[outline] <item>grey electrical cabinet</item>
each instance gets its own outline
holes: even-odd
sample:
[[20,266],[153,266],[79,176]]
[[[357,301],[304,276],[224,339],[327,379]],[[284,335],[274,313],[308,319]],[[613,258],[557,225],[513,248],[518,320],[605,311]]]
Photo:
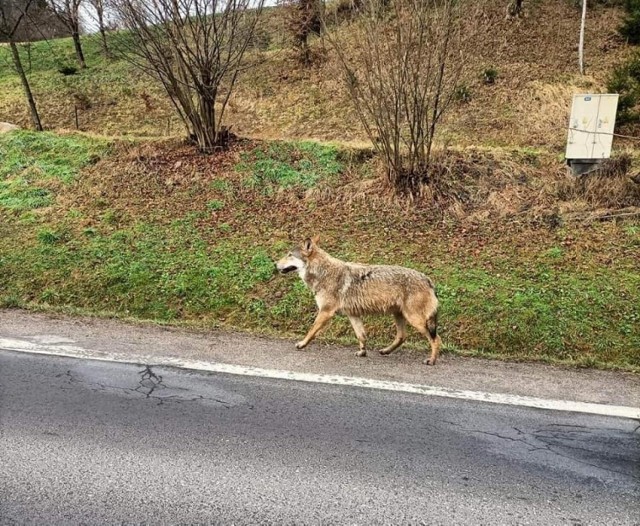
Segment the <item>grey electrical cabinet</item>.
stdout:
[[584,160],[609,158],[611,154],[612,143],[619,94],[580,94],[574,95],[569,125],[566,153],[566,159],[577,159]]

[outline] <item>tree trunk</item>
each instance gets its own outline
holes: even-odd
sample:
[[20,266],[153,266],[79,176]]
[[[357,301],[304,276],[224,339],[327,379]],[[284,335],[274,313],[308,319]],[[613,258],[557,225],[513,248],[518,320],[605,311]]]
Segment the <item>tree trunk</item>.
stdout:
[[219,139],[218,128],[216,120],[216,115],[215,104],[216,96],[208,94],[206,106],[203,111],[203,119],[208,142],[207,147],[212,151],[216,149],[220,146]]
[[111,58],[111,54],[108,47],[107,41],[106,30],[104,24],[104,17],[102,9],[97,10],[99,29],[101,36],[103,55],[107,58]]
[[519,17],[522,11],[522,4],[523,0],[512,0],[509,4],[507,8],[507,19],[515,18]]
[[215,105],[216,95],[215,93],[208,92],[204,94],[200,94],[198,98],[199,108],[196,119],[191,119],[200,150],[205,153],[213,153],[216,149],[220,145],[218,141],[218,131],[216,123]]
[[109,49],[108,47],[107,40],[106,31],[102,25],[101,24],[100,29],[102,43],[103,53],[106,58],[111,58],[111,54]]
[[11,40],[10,46],[15,67],[21,80],[29,106],[32,120],[34,126],[37,131],[43,131],[42,125],[40,119],[27,77],[22,66],[17,46],[15,42]]
[[311,50],[308,41],[308,37],[309,36],[305,35],[300,44],[301,61],[304,66],[307,67],[311,66],[312,62],[311,57]]
[[87,67],[86,66],[85,60],[81,44],[79,32],[77,29],[72,32],[72,37],[76,54],[77,59],[81,68],[83,69]]

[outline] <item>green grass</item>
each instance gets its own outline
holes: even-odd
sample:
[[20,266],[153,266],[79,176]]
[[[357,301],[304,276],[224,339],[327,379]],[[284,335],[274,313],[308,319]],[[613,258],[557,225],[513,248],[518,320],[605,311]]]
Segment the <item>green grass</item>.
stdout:
[[[459,334],[470,330],[468,346],[477,350],[517,358],[534,359],[538,356],[549,356],[571,363],[580,363],[587,358],[603,363],[616,363],[633,368],[640,367],[640,319],[633,299],[640,290],[640,279],[637,273],[630,271],[604,273],[593,270],[577,274],[571,269],[552,269],[541,263],[522,271],[510,270],[497,276],[478,269],[462,268],[455,266],[441,273],[439,290],[443,305],[443,317],[448,328]],[[454,325],[448,320],[455,320]]]
[[223,209],[224,207],[224,202],[220,200],[212,200],[207,203],[207,208],[212,211],[218,211]]
[[145,319],[172,320],[184,316],[229,315],[238,310],[250,312],[255,306],[251,293],[257,285],[270,279],[275,267],[264,250],[249,248],[239,251],[240,240],[218,244],[214,247],[207,246],[189,220],[179,220],[166,227],[145,223],[139,223],[112,233],[100,232],[96,229],[70,234],[69,230],[42,229],[24,239],[21,249],[3,248],[0,264],[0,291],[12,290],[11,294],[0,294],[3,304],[15,303],[16,294],[28,302],[44,303],[50,306],[72,305],[91,310],[107,311]]
[[[84,70],[79,69],[71,38],[65,38],[46,41],[35,42],[30,45],[31,52],[24,46],[19,46],[21,60],[28,76],[34,83],[38,91],[60,89],[79,92],[92,87],[96,87],[106,82],[111,82],[109,89],[119,88],[119,92],[135,80],[130,64],[123,60],[108,60],[102,55],[99,40],[96,36],[86,36],[82,38],[83,50],[88,68]],[[20,84],[13,68],[9,50],[5,47],[0,47],[0,85],[4,84],[8,87]],[[59,71],[65,67],[73,67],[78,68],[76,73],[71,75],[64,75]],[[110,35],[111,40],[118,40],[118,33]]]
[[[297,277],[274,276],[274,260],[286,252],[289,242],[274,231],[259,238],[236,228],[223,239],[212,240],[200,224],[201,214],[190,214],[163,225],[150,218],[120,226],[101,221],[87,228],[81,214],[73,213],[59,220],[31,226],[9,225],[0,243],[0,305],[108,314],[123,317],[212,327],[221,326],[292,337],[301,336],[313,321],[316,307],[311,293]],[[335,255],[371,261],[377,260],[373,254],[383,249],[387,263],[397,261],[428,273],[436,280],[442,306],[440,330],[448,350],[463,354],[514,360],[539,361],[640,371],[640,319],[637,307],[640,277],[631,260],[610,268],[593,265],[578,272],[555,245],[528,257],[505,250],[498,254],[453,260],[433,246],[428,263],[398,240],[370,237],[376,225],[358,233],[369,238],[368,244],[344,241],[356,237],[344,232]],[[386,345],[394,334],[390,318],[370,317],[366,321],[372,347]],[[347,318],[337,317],[321,339],[355,345],[355,340]],[[423,349],[428,345],[414,334],[407,347]],[[640,236],[638,229],[628,226],[623,234],[637,242]],[[589,253],[583,259],[592,263]]]
[[[78,66],[71,37],[30,43],[29,47],[23,45],[19,46],[21,60],[27,73],[39,73],[45,71],[56,71],[65,66]],[[89,65],[104,61],[100,52],[100,44],[98,38],[85,36],[82,40],[84,57]],[[0,50],[0,64],[9,64],[11,61],[9,49],[3,46]],[[11,76],[15,75],[9,67],[0,69],[0,76]]]
[[[22,132],[1,137],[0,182],[27,181],[27,189],[47,188],[48,209],[38,209],[23,195],[10,188],[17,207],[0,200],[0,306],[81,312],[208,327],[226,327],[295,338],[305,333],[316,315],[312,293],[295,277],[274,276],[274,261],[288,250],[291,236],[303,231],[322,231],[330,252],[344,259],[403,264],[425,272],[435,279],[442,305],[440,330],[447,350],[469,355],[640,371],[640,274],[636,266],[640,247],[640,228],[634,222],[571,227],[539,235],[522,249],[511,245],[536,231],[503,236],[489,228],[474,241],[482,240],[483,249],[447,244],[457,231],[428,223],[392,206],[379,213],[365,203],[347,209],[293,197],[284,211],[264,188],[306,188],[316,184],[339,185],[340,157],[335,148],[306,143],[272,143],[246,153],[232,174],[216,174],[198,208],[183,211],[179,203],[193,203],[194,197],[189,184],[168,194],[162,187],[155,196],[142,177],[139,184],[149,192],[141,202],[129,201],[124,193],[100,197],[100,206],[74,199],[76,188],[68,182],[87,176],[84,188],[100,183],[100,167],[83,173],[82,168],[110,152],[107,142],[76,135],[60,136]],[[366,320],[372,348],[388,344],[393,335],[393,320],[373,317]],[[356,345],[348,319],[338,316],[321,339]],[[275,167],[272,176],[259,175],[262,184],[249,192],[237,176],[238,171],[251,180],[265,165]],[[428,240],[416,241],[409,232],[397,233],[411,220],[411,230],[433,231]],[[591,240],[579,249],[561,243],[564,238]],[[406,347],[424,350],[428,345],[414,334]],[[127,171],[129,188],[134,191],[137,178]],[[612,261],[604,265],[599,258],[613,253]]]
[[[299,279],[273,278],[273,258],[281,245],[269,241],[256,246],[255,241],[240,234],[212,246],[205,241],[192,222],[179,221],[167,227],[142,222],[112,233],[93,231],[70,235],[68,231],[44,229],[23,240],[22,248],[2,246],[0,266],[0,305],[36,305],[52,308],[75,307],[90,312],[106,312],[122,316],[163,321],[189,320],[211,326],[223,325],[280,335],[303,334],[313,320],[315,308],[312,296]],[[440,329],[448,346],[481,355],[519,360],[541,360],[572,364],[640,370],[640,321],[636,303],[640,282],[636,272],[611,272],[576,275],[569,269],[551,271],[542,265],[498,277],[477,267],[439,263],[428,270],[437,279],[442,308]],[[384,318],[367,319],[372,344],[379,347],[392,337],[391,321]],[[348,321],[338,316],[324,336],[324,340],[355,344]],[[411,347],[425,348],[426,344],[413,336]],[[274,289],[283,293],[274,297]]]
[[[122,59],[108,60],[102,55],[98,38],[93,35],[82,38],[87,68],[67,77],[60,72],[61,67],[70,66],[77,67],[72,42],[69,38],[31,43],[31,61],[24,45],[20,47],[21,56],[38,108],[43,125],[47,129],[76,129],[75,114],[77,108],[80,129],[106,135],[161,136],[182,131],[178,118],[158,82],[149,76],[139,72],[127,61]],[[31,125],[20,81],[13,69],[8,48],[0,46],[0,120],[7,120],[26,127]],[[122,38],[120,33],[113,33],[109,35],[113,43]]]
[[56,182],[67,184],[77,177],[83,167],[95,162],[109,150],[107,141],[88,138],[80,135],[59,136],[52,133],[36,133],[19,131],[0,136],[0,208],[23,211],[49,206],[52,202],[52,194],[48,186]]
[[62,136],[51,133],[34,133],[26,131],[18,131],[0,136],[0,177],[14,176],[34,171],[34,177],[42,179],[56,178],[66,183],[71,181],[83,167],[98,160],[107,151],[107,141],[95,139],[80,135],[68,135]]
[[337,148],[312,142],[272,142],[265,148],[260,147],[242,155],[242,162],[237,165],[237,170],[248,175],[244,182],[248,187],[261,190],[265,194],[270,195],[280,189],[287,189],[296,188],[309,189],[317,185],[320,180],[332,181],[342,170],[342,166],[338,159],[339,155]]
[[[325,185],[337,195],[351,157],[335,147],[309,142],[269,142],[243,154],[233,173],[185,173],[184,181],[169,190],[146,173],[128,172],[122,196],[87,198],[87,189],[100,188],[100,172],[82,170],[110,152],[110,142],[79,135],[16,133],[0,136],[0,306],[75,311],[204,326],[224,326],[293,337],[302,336],[314,318],[315,306],[312,295],[296,277],[272,277],[273,261],[284,253],[293,237],[319,231],[339,257],[366,261],[405,264],[435,277],[442,302],[441,331],[448,349],[459,353],[514,360],[535,360],[640,371],[639,271],[640,225],[633,220],[616,225],[574,226],[536,236],[524,250],[512,247],[532,233],[525,230],[500,236],[501,220],[485,233],[479,255],[465,243],[453,245],[461,227],[437,223],[421,208],[384,207],[356,199],[350,204],[316,202],[309,189]],[[127,61],[104,59],[97,36],[82,37],[88,68],[66,77],[59,69],[76,65],[71,38],[32,43],[30,57],[24,46],[20,52],[46,127],[73,129],[75,108],[81,103],[79,128],[106,135],[162,136],[184,132],[159,83],[133,69]],[[238,118],[243,134],[277,131],[288,136],[319,137],[358,141],[364,137],[345,97],[336,86],[315,81],[328,78],[332,60],[305,75],[292,74],[287,53],[267,54],[263,65],[238,79]],[[473,119],[464,105],[446,130],[453,143],[504,146],[520,166],[543,168],[555,141],[565,140],[551,127],[536,140],[518,124],[524,114],[504,82],[490,86],[472,85]],[[0,119],[28,125],[28,115],[20,82],[12,68],[8,47],[0,47]],[[385,345],[393,335],[393,322],[386,318],[367,319],[372,346]],[[348,320],[339,316],[322,339],[356,345]],[[576,81],[573,73],[548,67],[546,54],[541,60],[546,77],[526,79],[563,85]],[[375,168],[364,159],[355,160],[357,178],[369,178]],[[516,62],[495,64],[504,75],[518,74],[519,57],[508,58]],[[90,176],[81,200],[76,197],[73,181]],[[562,243],[565,233],[585,242],[578,251]],[[424,349],[426,344],[413,336],[408,347]],[[416,232],[429,232],[429,241],[413,239]],[[140,174],[144,192],[135,187]],[[109,34],[112,41],[127,34]]]

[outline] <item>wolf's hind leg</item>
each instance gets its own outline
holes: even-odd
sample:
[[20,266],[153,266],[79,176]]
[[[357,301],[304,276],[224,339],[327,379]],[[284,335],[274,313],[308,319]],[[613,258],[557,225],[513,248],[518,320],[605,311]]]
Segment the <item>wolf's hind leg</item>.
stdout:
[[440,351],[441,342],[440,338],[437,334],[437,312],[434,312],[426,321],[423,316],[412,314],[406,316],[407,321],[422,335],[430,342],[431,350],[431,354],[429,358],[424,360],[423,363],[427,365],[435,365]]
[[358,352],[356,352],[356,356],[361,357],[365,357],[367,353],[365,346],[366,338],[366,332],[361,318],[357,316],[348,316],[357,338],[359,342],[359,346],[360,348]]
[[441,346],[441,339],[437,332],[437,321],[438,315],[436,310],[427,320],[427,335],[430,343],[431,349],[431,354],[430,358],[424,361],[425,364],[430,365],[435,365],[440,352]]
[[391,353],[396,349],[403,344],[406,339],[407,335],[406,330],[406,322],[404,316],[400,313],[394,314],[397,331],[396,338],[389,346],[384,348],[378,352],[383,355],[387,355]]

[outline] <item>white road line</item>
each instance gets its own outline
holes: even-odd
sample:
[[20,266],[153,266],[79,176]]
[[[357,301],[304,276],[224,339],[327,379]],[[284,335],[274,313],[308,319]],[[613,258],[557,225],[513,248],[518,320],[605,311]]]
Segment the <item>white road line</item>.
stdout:
[[305,373],[185,359],[144,355],[133,356],[121,353],[113,353],[91,350],[72,345],[62,344],[49,345],[16,339],[0,338],[0,349],[4,350],[76,358],[89,359],[109,362],[145,364],[219,373],[316,383],[367,388],[492,403],[552,410],[576,412],[634,419],[640,419],[640,408],[573,401],[544,399],[533,397],[475,391],[461,390],[432,386],[345,376]]

